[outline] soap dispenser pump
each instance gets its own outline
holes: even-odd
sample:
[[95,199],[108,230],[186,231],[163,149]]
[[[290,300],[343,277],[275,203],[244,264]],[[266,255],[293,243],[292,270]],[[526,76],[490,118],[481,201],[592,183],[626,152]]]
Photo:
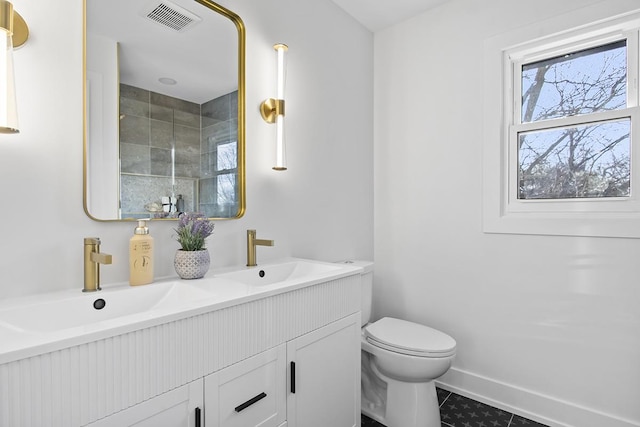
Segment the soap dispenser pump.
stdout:
[[129,247],[129,258],[130,276],[129,281],[131,286],[150,284],[153,280],[153,237],[149,235],[149,229],[146,225],[146,220],[139,220],[138,225],[134,231],[134,235],[131,237]]

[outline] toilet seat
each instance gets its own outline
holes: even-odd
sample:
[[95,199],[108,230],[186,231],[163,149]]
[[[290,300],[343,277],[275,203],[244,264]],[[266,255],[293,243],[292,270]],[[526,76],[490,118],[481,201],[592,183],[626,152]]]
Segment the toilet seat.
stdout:
[[364,329],[365,336],[368,342],[375,346],[391,351],[403,354],[424,357],[447,357],[455,354],[456,346],[455,340],[448,335],[432,328],[419,324],[395,318],[385,317],[371,324],[367,325]]

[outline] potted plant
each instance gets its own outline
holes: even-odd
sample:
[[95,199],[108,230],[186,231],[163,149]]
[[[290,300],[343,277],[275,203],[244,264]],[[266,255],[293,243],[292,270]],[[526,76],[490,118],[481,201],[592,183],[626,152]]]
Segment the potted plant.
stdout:
[[212,234],[215,225],[201,213],[184,213],[179,217],[178,226],[175,230],[177,234],[177,241],[181,244],[181,249],[177,250],[174,261],[175,270],[182,279],[195,279],[202,278],[208,270],[210,265],[210,256],[208,250],[205,248],[206,238]]

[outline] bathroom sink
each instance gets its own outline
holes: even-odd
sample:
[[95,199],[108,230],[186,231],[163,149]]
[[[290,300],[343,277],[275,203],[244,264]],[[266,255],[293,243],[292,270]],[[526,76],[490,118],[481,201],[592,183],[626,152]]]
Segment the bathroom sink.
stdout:
[[213,297],[211,293],[181,282],[167,282],[137,287],[122,286],[91,293],[82,293],[78,290],[48,298],[44,297],[26,301],[20,305],[0,309],[0,326],[17,331],[32,332],[53,332],[78,327],[89,327],[94,324],[133,315],[142,315],[152,311],[177,309],[191,302]]
[[345,274],[354,274],[351,267],[345,269],[345,265],[292,258],[248,268],[244,267],[227,270],[199,281],[188,282],[175,280],[134,287],[126,285],[108,287],[99,292],[83,293],[77,289],[25,298],[21,301],[4,304],[0,303],[0,341],[10,334],[46,334],[74,330],[87,332],[145,320],[209,304],[226,304],[237,299],[263,293],[278,292],[285,288],[311,285],[320,281],[340,277]]
[[227,309],[234,311],[233,307],[323,283],[333,282],[339,286],[343,285],[341,279],[361,273],[362,268],[347,263],[339,264],[293,258],[287,258],[251,267],[240,266],[220,268],[212,271],[201,280],[181,280],[174,278],[161,279],[152,284],[132,287],[127,284],[109,285],[97,292],[83,293],[79,287],[42,294],[14,298],[0,299],[0,364],[112,337],[199,316],[213,311]]
[[289,284],[296,281],[309,281],[332,274],[343,268],[340,264],[334,264],[298,259],[292,259],[276,263],[260,265],[226,273],[218,274],[214,277],[222,278],[238,282],[254,287],[259,287],[280,284]]

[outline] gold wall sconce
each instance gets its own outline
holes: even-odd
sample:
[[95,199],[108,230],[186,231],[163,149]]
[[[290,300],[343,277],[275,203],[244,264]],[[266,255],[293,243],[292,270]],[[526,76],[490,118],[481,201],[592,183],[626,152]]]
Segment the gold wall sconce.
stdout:
[[28,26],[22,17],[18,13],[13,10],[13,4],[5,0],[0,0],[0,133],[5,133],[10,134],[19,132],[17,113],[17,106],[15,89],[13,59],[13,49],[22,46],[28,38],[29,34]]
[[284,126],[285,106],[284,93],[286,72],[285,65],[285,54],[288,50],[288,46],[281,43],[273,45],[277,55],[277,99],[269,98],[262,102],[260,106],[260,110],[262,117],[267,123],[276,124],[276,164],[273,169],[279,171],[287,170],[284,135]]

